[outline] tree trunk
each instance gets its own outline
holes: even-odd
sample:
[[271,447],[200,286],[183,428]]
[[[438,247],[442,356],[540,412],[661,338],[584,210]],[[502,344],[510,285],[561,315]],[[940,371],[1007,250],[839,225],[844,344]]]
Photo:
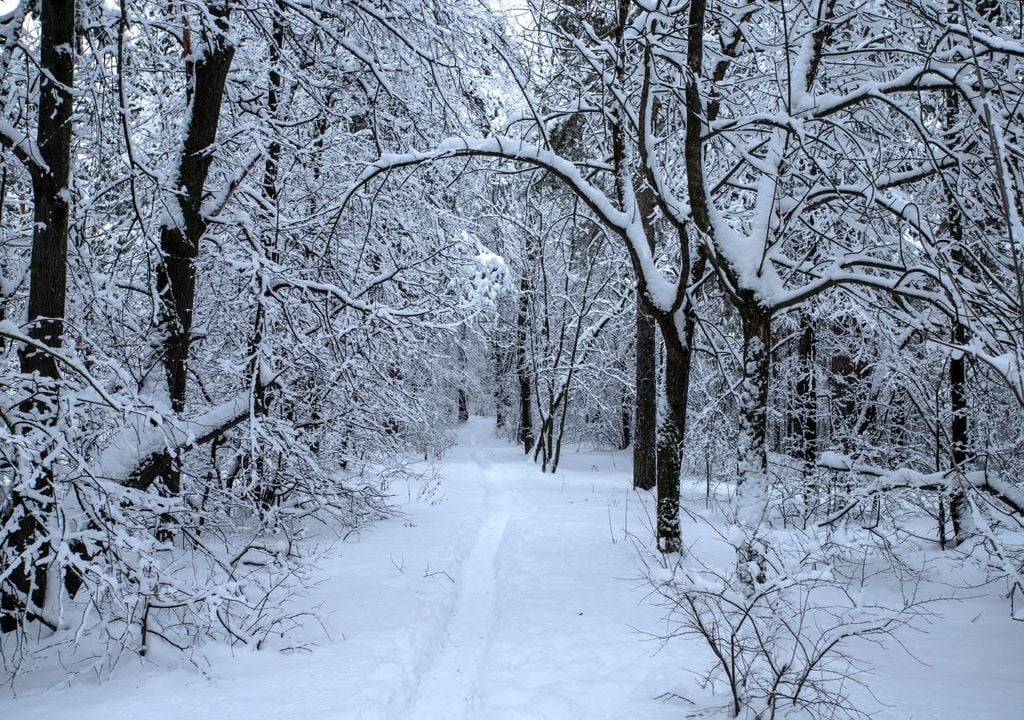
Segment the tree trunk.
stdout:
[[685,436],[685,414],[686,376],[688,372],[689,353],[682,348],[667,346],[665,374],[666,412],[661,424],[657,450],[657,538],[660,550],[667,553],[678,552],[681,548],[681,538],[679,516],[679,500],[681,465],[681,451]]
[[[620,410],[620,428],[619,449],[622,450],[628,449],[632,443],[632,429],[633,419],[631,411],[631,405],[628,393],[624,391],[622,396]],[[635,480],[634,487],[636,487]]]
[[532,403],[532,392],[530,370],[528,365],[527,352],[529,313],[529,286],[525,269],[520,280],[520,291],[517,318],[516,351],[516,371],[518,382],[519,404],[519,424],[517,436],[519,442],[523,445],[525,454],[529,454],[535,443],[533,426]]
[[496,335],[492,342],[492,349],[494,364],[494,398],[496,413],[496,430],[503,431],[506,427],[508,422],[507,417],[509,400],[508,396],[507,373],[509,364],[506,351],[497,339],[497,327]]
[[[969,433],[966,378],[966,355],[961,354],[951,358],[949,365],[949,376],[951,411],[950,437],[951,441],[951,457],[954,481],[956,485],[950,495],[949,505],[953,531],[953,544],[958,545],[965,540],[970,528],[970,505],[959,481],[966,469],[969,449]],[[952,340],[954,344],[963,345],[969,341],[967,328],[958,323],[954,328]]]
[[[644,310],[642,300],[639,296],[637,300],[635,328],[635,431],[633,455],[633,486],[638,489],[651,490],[656,486],[658,441],[657,416],[657,334],[655,320]],[[653,254],[656,246],[654,219],[656,202],[649,187],[645,185],[636,196],[648,245]]]
[[537,435],[533,458],[534,462],[540,461],[542,472],[546,472],[553,450],[552,446],[553,420],[551,408],[553,404],[553,398],[549,394],[548,412],[545,411],[538,401],[540,420],[540,426]]
[[689,385],[692,362],[693,338],[697,317],[688,303],[683,311],[684,317],[683,334],[680,338],[673,316],[659,317],[666,350],[665,377],[665,412],[658,435],[656,477],[657,481],[657,539],[660,550],[667,553],[679,552],[682,548],[679,515],[680,478],[682,467],[682,454],[685,438]]
[[771,337],[771,311],[763,307],[752,297],[746,297],[740,308],[743,337],[743,371],[739,397],[738,473],[737,479],[738,521],[751,535],[737,546],[737,576],[741,584],[752,592],[757,584],[765,582],[767,564],[760,547],[763,541],[758,537],[758,526],[766,510],[769,500],[767,494],[768,457],[767,453],[768,397],[770,377]]
[[[277,206],[279,195],[278,185],[281,144],[278,139],[277,125],[283,80],[281,72],[281,57],[284,39],[284,26],[280,6],[275,6],[269,48],[269,62],[267,104],[268,130],[271,138],[267,148],[262,187],[267,210],[261,219],[264,226],[262,238],[265,256],[272,262],[278,262],[279,256],[277,233],[279,211]],[[261,272],[261,285],[257,302],[255,325],[251,347],[252,364],[250,368],[253,392],[253,408],[252,423],[262,423],[264,418],[268,417],[274,400],[274,386],[268,379],[272,372],[263,344],[267,331],[267,312],[265,304],[270,295]],[[250,459],[255,471],[255,483],[253,494],[261,511],[266,512],[278,501],[279,489],[276,482],[269,477],[268,464],[265,454],[254,447],[255,456]]]
[[[961,482],[969,457],[970,433],[967,403],[967,357],[963,354],[955,354],[950,360],[949,375],[951,414],[950,438],[951,442],[951,460],[955,485],[949,497],[949,513],[953,528],[953,546],[958,545],[965,541],[971,530],[971,510]],[[951,245],[951,259],[958,272],[972,279],[978,274],[963,250],[964,240],[964,219],[961,214],[955,176],[947,186],[947,215]],[[946,90],[944,94],[944,129],[951,134],[951,147],[961,142],[959,123],[961,96],[954,90]],[[980,16],[990,23],[1000,23],[1001,4],[992,0],[976,0],[974,6]],[[953,345],[966,345],[970,339],[969,328],[960,322],[955,322],[952,334]],[[947,8],[950,24],[967,21],[961,15],[962,5],[949,1]]]
[[797,405],[797,421],[800,443],[799,449],[802,462],[802,470],[805,481],[812,477],[815,471],[818,439],[817,434],[817,399],[815,377],[815,346],[816,342],[813,322],[809,314],[805,311],[800,313],[801,334],[798,347],[800,376],[796,385]]
[[[43,0],[40,15],[40,86],[36,142],[43,165],[32,169],[34,219],[28,305],[29,337],[49,347],[58,348],[62,346],[66,297],[72,127],[75,31],[75,0]],[[20,625],[19,611],[23,609],[25,618],[38,617],[47,604],[49,560],[41,562],[36,558],[53,557],[44,544],[55,539],[42,539],[55,501],[50,448],[45,450],[41,466],[34,469],[31,487],[13,489],[9,517],[19,516],[6,540],[4,555],[13,566],[0,594],[0,632],[12,632]],[[58,407],[58,364],[51,354],[23,347],[19,354],[21,372],[26,375],[36,374],[43,382],[36,398],[22,406],[21,411],[44,424],[54,424]],[[42,542],[44,546],[31,551],[30,547]]]
[[650,491],[656,486],[658,433],[657,428],[657,339],[655,321],[641,309],[639,301],[636,313],[635,368],[635,430],[633,444],[633,487]]
[[[195,263],[208,224],[202,209],[206,181],[214,154],[209,150],[215,142],[228,71],[235,51],[229,39],[228,17],[230,10],[226,1],[208,5],[210,27],[206,28],[203,54],[186,60],[186,74],[189,79],[191,102],[178,171],[174,185],[176,193],[171,200],[178,212],[169,214],[170,218],[161,229],[160,245],[161,257],[157,270],[157,288],[160,299],[160,318],[163,335],[163,358],[171,407],[175,413],[182,413],[186,407],[188,358],[190,349],[196,284]],[[176,461],[167,464],[170,470],[161,476],[166,491],[174,495],[180,491],[180,468]]]
[[[40,57],[41,61],[39,112],[37,131],[37,145],[45,168],[32,173],[34,220],[28,306],[29,336],[49,347],[58,348],[62,345],[67,279],[67,259],[73,99],[71,94],[74,70],[73,48],[75,44],[75,3],[71,0],[44,0],[41,17]],[[20,370],[26,374],[38,373],[42,377],[53,379],[59,378],[57,362],[52,355],[25,348],[20,353]]]
[[768,467],[767,447],[768,411],[768,394],[770,377],[771,325],[771,312],[750,298],[740,310],[743,335],[743,375],[739,393],[738,485],[754,477],[763,482],[766,478]]
[[[953,528],[953,547],[965,541],[970,523],[970,506],[960,482],[968,459],[969,436],[966,378],[966,356],[961,353],[950,358],[948,373],[950,390],[951,420],[950,428],[951,458],[954,485],[949,497],[949,513]],[[966,269],[963,249],[964,237],[964,226],[954,187],[947,189],[947,217],[952,248],[951,259],[958,270],[963,274]],[[958,93],[948,89],[944,92],[945,128],[950,133],[957,127],[961,101]],[[952,342],[958,345],[966,344],[969,339],[969,330],[963,324],[956,322],[953,327]],[[983,16],[993,18],[993,5],[983,2],[976,2],[976,6]],[[950,22],[959,21],[959,6],[955,3],[950,4]],[[954,140],[961,140],[954,131]]]

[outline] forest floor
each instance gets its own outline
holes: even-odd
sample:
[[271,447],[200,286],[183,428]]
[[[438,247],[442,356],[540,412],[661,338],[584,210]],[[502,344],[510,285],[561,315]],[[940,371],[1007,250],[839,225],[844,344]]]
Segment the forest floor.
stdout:
[[[201,661],[124,659],[104,681],[81,677],[65,688],[59,668],[39,669],[18,680],[15,697],[0,695],[0,718],[100,720],[214,720],[570,720],[684,719],[697,706],[726,700],[699,686],[711,656],[692,639],[658,640],[670,628],[643,575],[656,556],[649,547],[651,498],[631,490],[628,453],[569,452],[557,476],[544,475],[517,449],[493,437],[493,420],[473,418],[443,459],[436,484],[391,486],[401,503],[401,513],[331,546],[317,570],[318,582],[296,606],[317,606],[326,630],[310,626],[293,642],[309,644],[295,653],[213,649]],[[874,693],[857,690],[857,704],[881,718],[908,720],[995,720],[1020,718],[1024,701],[1024,626],[1009,619],[1009,609],[996,586],[961,592],[941,573],[918,592],[973,597],[931,608],[940,614],[931,624],[885,645],[858,645],[853,652],[872,667],[861,678]],[[688,521],[682,531],[693,552],[716,552],[708,526]],[[697,514],[704,511],[702,487],[688,484],[684,500]]]

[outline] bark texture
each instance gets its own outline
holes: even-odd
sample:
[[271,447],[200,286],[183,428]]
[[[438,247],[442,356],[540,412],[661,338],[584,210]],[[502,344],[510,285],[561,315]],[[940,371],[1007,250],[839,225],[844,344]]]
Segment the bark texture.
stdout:
[[[67,266],[74,70],[75,0],[43,0],[40,11],[40,56],[39,103],[36,141],[42,166],[31,166],[34,218],[28,304],[29,337],[48,347],[59,348],[63,343],[67,280]],[[52,459],[47,450],[33,469],[30,487],[14,489],[7,517],[0,518],[5,525],[13,520],[13,529],[4,540],[6,557],[15,562],[10,574],[0,588],[0,632],[15,631],[23,618],[44,619],[48,593],[55,591],[50,585],[50,561],[32,561],[52,556],[46,549],[30,549],[49,540],[45,535],[54,500]],[[50,353],[23,347],[19,354],[21,373],[38,377],[39,388],[32,399],[19,408],[33,423],[54,424],[58,407],[58,364]]]

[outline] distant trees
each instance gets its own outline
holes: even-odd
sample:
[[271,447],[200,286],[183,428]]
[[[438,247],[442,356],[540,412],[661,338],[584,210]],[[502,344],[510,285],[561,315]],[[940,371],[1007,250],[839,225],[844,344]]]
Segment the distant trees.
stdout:
[[598,225],[588,222],[577,199],[549,181],[538,181],[539,173],[532,173],[528,178],[508,177],[495,182],[501,188],[493,201],[494,249],[503,256],[511,272],[501,295],[509,300],[499,305],[493,338],[513,361],[503,365],[492,381],[509,389],[502,395],[519,397],[516,408],[507,408],[517,416],[517,439],[543,471],[556,472],[565,440],[584,438],[607,442],[621,430],[623,393],[631,395],[631,382],[622,372],[623,356],[632,352],[623,342],[623,332],[630,317],[624,295],[626,278],[618,251]]

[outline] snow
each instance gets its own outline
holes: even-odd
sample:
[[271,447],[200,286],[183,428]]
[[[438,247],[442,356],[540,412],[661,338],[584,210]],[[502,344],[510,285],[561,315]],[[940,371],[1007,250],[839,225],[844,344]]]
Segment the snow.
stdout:
[[[16,152],[21,152],[27,162],[32,163],[31,169],[48,170],[48,166],[43,159],[36,144],[27,136],[4,119],[0,119],[0,146],[12,148]],[[7,14],[0,10],[0,15]]]
[[249,393],[243,393],[210,409],[201,416],[177,423],[163,421],[164,413],[154,412],[147,416],[136,416],[130,425],[113,437],[97,459],[98,477],[125,480],[150,456],[167,448],[189,447],[199,438],[249,413]]
[[498,270],[503,270],[507,267],[504,258],[496,254],[485,249],[481,249],[481,251],[475,256],[475,260],[481,265],[486,268]]
[[[542,474],[519,450],[493,437],[493,420],[472,418],[442,463],[440,484],[391,487],[403,500],[401,514],[329,547],[318,570],[320,582],[298,606],[319,608],[329,638],[312,625],[290,640],[300,649],[290,653],[213,650],[196,666],[174,654],[147,661],[125,657],[106,681],[81,676],[67,689],[60,666],[32,671],[15,683],[16,697],[0,696],[0,716],[7,720],[72,717],[78,720],[282,719],[323,720],[535,720],[681,718],[698,706],[725,699],[709,697],[696,681],[709,665],[707,651],[691,640],[656,641],[651,637],[665,632],[664,615],[644,581],[645,563],[657,562],[650,548],[651,497],[631,490],[628,453],[570,452],[557,476]],[[875,668],[863,677],[882,705],[858,689],[857,702],[883,720],[998,720],[1019,717],[1024,690],[1018,676],[1024,657],[1024,625],[1009,620],[1007,603],[994,588],[976,588],[968,600],[931,608],[942,615],[924,630],[899,637],[925,666],[895,644],[855,646],[856,656]],[[729,561],[729,547],[705,523],[684,517],[684,542],[706,562]],[[703,482],[685,482],[683,504],[699,516],[714,517],[704,509]],[[896,589],[873,589],[873,598]]]

